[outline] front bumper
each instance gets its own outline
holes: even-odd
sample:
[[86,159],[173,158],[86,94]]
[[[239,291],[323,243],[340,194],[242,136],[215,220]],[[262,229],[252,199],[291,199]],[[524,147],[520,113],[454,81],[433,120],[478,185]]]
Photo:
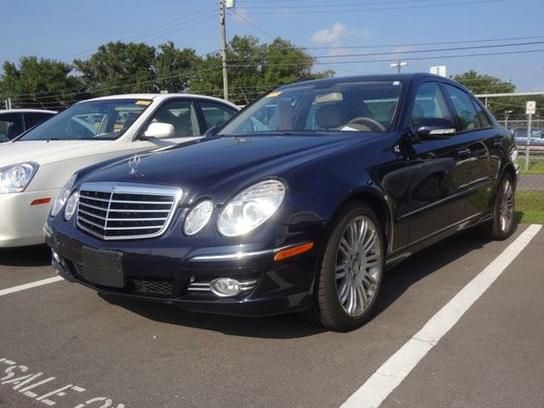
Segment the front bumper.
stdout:
[[28,192],[9,194],[0,194],[0,247],[14,247],[44,244],[43,227],[53,202],[59,191],[58,189],[33,192]]
[[[167,239],[160,248],[155,245],[162,239],[107,242],[98,240],[74,228],[64,232],[53,229],[46,224],[46,241],[53,251],[53,265],[62,277],[70,281],[77,282],[103,293],[173,304],[190,311],[241,316],[264,316],[304,310],[311,306],[318,249],[314,249],[298,256],[278,262],[273,261],[275,249],[256,245],[246,246],[240,253],[240,247],[216,247],[212,249],[199,248],[196,255],[194,249],[184,248],[181,242],[177,248]],[[86,278],[82,254],[89,249],[94,250],[103,250],[107,253],[120,253],[123,275],[123,284],[118,287],[97,284]],[[242,292],[234,297],[218,297],[209,288],[209,282],[220,277],[226,277],[247,283]]]

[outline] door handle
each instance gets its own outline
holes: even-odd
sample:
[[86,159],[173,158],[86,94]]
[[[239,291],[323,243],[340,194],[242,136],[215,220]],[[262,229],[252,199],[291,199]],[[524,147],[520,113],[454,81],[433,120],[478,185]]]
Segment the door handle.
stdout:
[[457,153],[458,153],[459,156],[469,156],[471,153],[471,149],[467,148],[462,148],[464,149],[459,149]]

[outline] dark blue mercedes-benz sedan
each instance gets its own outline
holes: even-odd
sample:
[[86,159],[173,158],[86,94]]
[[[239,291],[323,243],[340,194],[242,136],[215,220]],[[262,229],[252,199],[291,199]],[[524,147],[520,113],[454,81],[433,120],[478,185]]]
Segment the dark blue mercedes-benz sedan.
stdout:
[[247,316],[260,316],[290,312],[307,312],[323,327],[334,330],[350,330],[363,324],[372,315],[385,269],[421,249],[459,231],[478,225],[492,239],[505,239],[514,232],[514,194],[517,172],[515,143],[512,137],[466,89],[451,80],[426,74],[338,78],[297,83],[274,90],[246,108],[223,127],[192,144],[107,163],[80,171],[64,188],[44,229],[53,253],[53,264],[62,276],[103,292],[175,304],[187,310]]

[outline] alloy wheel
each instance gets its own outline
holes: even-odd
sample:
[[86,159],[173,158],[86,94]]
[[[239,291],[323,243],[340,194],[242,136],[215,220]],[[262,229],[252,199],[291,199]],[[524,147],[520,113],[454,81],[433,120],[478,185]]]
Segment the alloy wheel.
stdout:
[[514,192],[511,180],[506,178],[503,184],[500,192],[499,213],[499,225],[500,229],[504,232],[508,230],[511,226],[513,220],[514,202]]
[[340,239],[337,251],[335,270],[336,289],[338,300],[344,311],[350,316],[355,318],[361,316],[372,303],[377,291],[378,282],[382,272],[381,255],[381,242],[375,225],[371,219],[365,216],[358,216],[351,220],[345,227]]

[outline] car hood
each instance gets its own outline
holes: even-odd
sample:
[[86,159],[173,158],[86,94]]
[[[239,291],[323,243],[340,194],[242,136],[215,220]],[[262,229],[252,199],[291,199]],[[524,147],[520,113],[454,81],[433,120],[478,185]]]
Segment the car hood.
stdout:
[[99,168],[86,176],[83,181],[108,181],[170,185],[179,186],[187,190],[198,191],[205,194],[215,192],[228,185],[244,185],[262,177],[281,176],[286,171],[307,162],[343,149],[350,149],[353,144],[360,144],[367,140],[372,139],[372,135],[348,135],[337,134],[330,136],[267,136],[225,137],[209,140],[204,139],[200,142],[167,150],[139,155],[140,161],[127,159]]
[[0,144],[0,167],[31,161],[36,162],[40,165],[45,165],[54,162],[76,157],[111,151],[113,142],[111,141],[19,141]]

